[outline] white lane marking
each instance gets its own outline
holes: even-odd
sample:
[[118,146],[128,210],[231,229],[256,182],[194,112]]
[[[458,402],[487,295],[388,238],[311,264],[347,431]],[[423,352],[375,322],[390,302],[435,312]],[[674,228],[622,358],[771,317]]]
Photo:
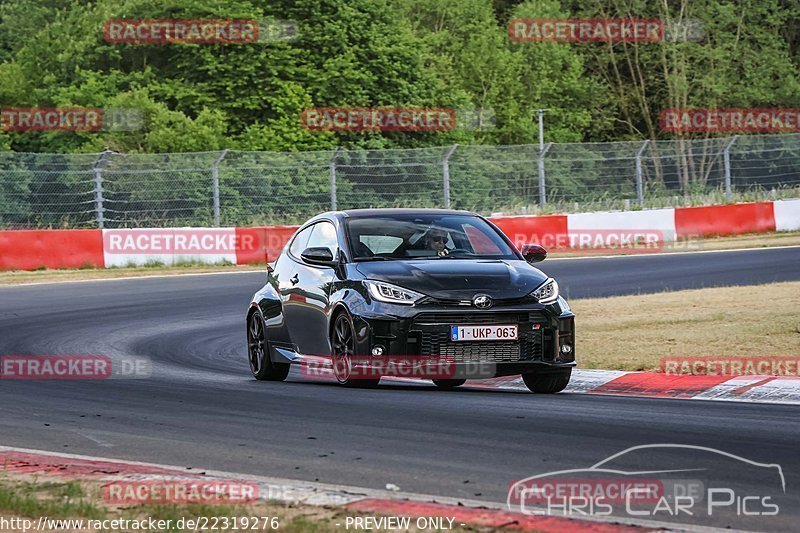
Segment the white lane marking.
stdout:
[[102,447],[110,448],[115,446],[108,442],[98,438],[92,436],[86,433],[76,431],[77,434],[87,439],[92,441]]
[[[588,369],[584,370],[574,369],[570,382],[564,393],[573,394],[592,394],[617,397],[654,398],[662,400],[676,399],[685,400],[707,400],[746,403],[768,403],[790,405],[800,404],[800,379],[792,377],[775,379],[770,381],[765,380],[765,376],[754,376],[732,377],[727,381],[706,390],[690,398],[675,398],[629,393],[599,393],[595,392],[605,384],[627,374],[639,374],[640,372]],[[468,380],[462,388],[476,390],[528,391],[521,378],[510,380],[505,377],[481,380]],[[426,380],[407,378],[394,378],[390,380],[381,380],[382,384],[415,384],[430,385]],[[735,394],[742,386],[760,384],[745,392]]]
[[592,369],[580,370],[575,369],[572,374],[569,385],[565,391],[573,393],[583,393],[595,390],[608,383],[622,376],[631,373],[626,371],[606,370],[596,370]]
[[[565,394],[591,394],[614,397],[691,400],[720,401],[744,403],[768,403],[790,405],[800,404],[800,378],[786,377],[767,381],[765,376],[732,376],[729,380],[712,387],[691,397],[675,398],[622,392],[616,393],[598,393],[597,390],[607,383],[628,374],[645,374],[641,372],[588,369],[574,369],[568,387],[564,390]],[[476,391],[528,391],[521,378],[512,379],[503,377],[497,378],[468,380],[461,388]],[[388,376],[381,379],[381,385],[417,387],[429,387],[433,385],[428,379]],[[337,383],[332,373],[311,378],[303,375],[293,364],[291,377],[305,383]],[[745,392],[733,394],[744,386],[760,384]]]
[[[0,284],[0,289],[6,288],[35,286],[55,284],[81,283],[100,282],[125,281],[135,280],[158,279],[178,277],[222,275],[231,274],[241,274],[264,273],[266,276],[266,268],[259,270],[236,270],[215,272],[163,274],[121,277],[115,278],[108,278],[77,280],[62,280],[22,283],[18,284]],[[100,271],[106,269],[96,269]]]

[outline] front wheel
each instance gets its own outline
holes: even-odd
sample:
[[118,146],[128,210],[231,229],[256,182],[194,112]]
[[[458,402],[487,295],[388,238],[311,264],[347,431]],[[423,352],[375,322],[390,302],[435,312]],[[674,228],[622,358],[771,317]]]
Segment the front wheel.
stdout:
[[357,375],[364,370],[354,367],[354,363],[359,364],[355,355],[355,334],[353,325],[348,315],[342,311],[336,318],[331,333],[331,340],[333,371],[338,382],[344,386],[357,387],[374,387],[378,385],[380,378],[369,378]]
[[531,392],[543,394],[551,394],[563,391],[569,383],[571,375],[571,368],[561,369],[556,371],[538,372],[527,373],[522,375],[524,383]]
[[433,383],[439,388],[444,389],[452,389],[458,387],[462,385],[466,382],[466,379],[432,379]]
[[271,361],[269,344],[266,338],[263,320],[259,312],[253,312],[248,321],[247,335],[248,347],[248,357],[251,371],[254,377],[258,380],[283,381],[288,375],[290,365],[285,363],[275,363]]

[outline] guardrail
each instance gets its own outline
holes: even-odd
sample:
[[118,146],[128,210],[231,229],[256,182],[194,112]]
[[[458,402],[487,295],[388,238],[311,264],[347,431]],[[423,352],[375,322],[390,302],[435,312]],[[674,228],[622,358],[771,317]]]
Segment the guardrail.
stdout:
[[[0,270],[33,270],[43,268],[121,267],[150,264],[177,265],[185,262],[200,263],[261,264],[275,259],[294,232],[297,226],[267,226],[243,228],[160,228],[73,230],[38,230],[0,231]],[[726,235],[775,231],[800,231],[800,199],[783,201],[684,208],[672,208],[625,212],[603,212],[562,215],[492,217],[493,221],[518,245],[526,243],[539,243],[550,249],[561,249],[576,246],[587,252],[585,245],[614,246],[637,235],[662,243],[711,235]],[[645,253],[659,248],[646,248]],[[584,242],[583,236],[589,236],[588,242]]]

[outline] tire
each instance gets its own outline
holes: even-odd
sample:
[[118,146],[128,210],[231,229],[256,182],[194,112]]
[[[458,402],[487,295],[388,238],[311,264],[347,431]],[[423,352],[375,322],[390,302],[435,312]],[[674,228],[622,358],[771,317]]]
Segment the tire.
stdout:
[[458,387],[462,385],[466,382],[466,379],[434,379],[433,382],[438,388],[445,389],[452,389]]
[[524,383],[531,392],[542,394],[553,394],[563,391],[569,383],[571,375],[571,368],[561,370],[544,372],[536,372],[524,374],[522,376]]
[[352,378],[352,359],[355,355],[355,332],[351,319],[345,311],[336,316],[330,334],[330,341],[334,376],[341,385],[352,387],[374,387],[378,385],[380,378],[375,379],[357,378]]
[[248,320],[247,334],[248,348],[248,358],[252,374],[257,380],[278,381],[284,381],[288,375],[290,368],[289,363],[276,363],[272,362],[269,355],[270,351],[269,343],[266,337],[263,318],[260,312],[253,312]]

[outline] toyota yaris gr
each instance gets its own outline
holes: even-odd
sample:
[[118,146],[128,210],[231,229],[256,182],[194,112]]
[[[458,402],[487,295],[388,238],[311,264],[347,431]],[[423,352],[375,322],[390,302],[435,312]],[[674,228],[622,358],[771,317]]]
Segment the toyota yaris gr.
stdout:
[[305,368],[324,360],[340,384],[372,387],[386,374],[431,378],[438,387],[450,388],[462,385],[466,379],[521,375],[529,390],[539,393],[556,393],[567,387],[575,360],[574,314],[559,293],[558,283],[531,264],[545,259],[546,251],[538,245],[525,245],[520,252],[498,227],[478,215],[463,211],[408,209],[369,209],[324,213],[313,218],[301,226],[268,270],[266,285],[254,295],[247,314],[248,357],[252,373],[258,380],[284,380],[292,364]]

